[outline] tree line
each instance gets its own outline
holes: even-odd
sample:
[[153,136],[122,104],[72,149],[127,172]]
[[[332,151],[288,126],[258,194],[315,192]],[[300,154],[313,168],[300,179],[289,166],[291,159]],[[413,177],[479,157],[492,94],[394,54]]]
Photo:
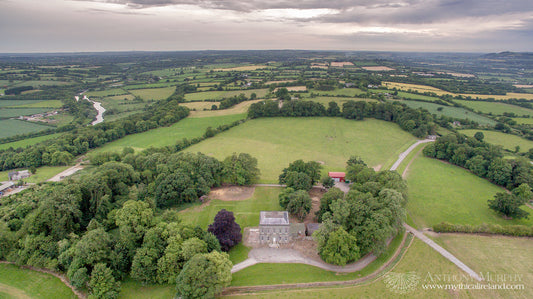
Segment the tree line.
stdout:
[[430,113],[425,110],[419,109],[414,109],[398,102],[386,102],[382,103],[378,102],[352,101],[343,102],[342,111],[336,102],[329,102],[327,110],[321,103],[310,101],[304,101],[296,100],[294,101],[285,101],[281,103],[277,101],[264,101],[252,104],[248,111],[248,117],[252,119],[263,117],[286,117],[339,116],[348,119],[362,120],[369,117],[396,123],[404,130],[419,138],[423,138],[430,134],[434,134],[438,123],[443,122],[447,122],[451,119],[444,119],[436,120]]

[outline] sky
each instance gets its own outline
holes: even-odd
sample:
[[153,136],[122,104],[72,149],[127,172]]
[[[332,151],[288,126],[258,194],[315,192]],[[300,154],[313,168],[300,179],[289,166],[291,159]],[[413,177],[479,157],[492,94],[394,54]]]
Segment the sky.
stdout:
[[467,52],[533,51],[533,0],[401,0],[393,1],[371,0],[69,0],[0,0],[0,53],[51,52],[222,50],[288,49],[368,51]]

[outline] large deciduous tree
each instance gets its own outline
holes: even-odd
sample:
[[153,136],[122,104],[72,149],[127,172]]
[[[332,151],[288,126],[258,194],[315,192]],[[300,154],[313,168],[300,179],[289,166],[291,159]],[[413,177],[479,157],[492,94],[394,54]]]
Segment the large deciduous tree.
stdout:
[[225,182],[237,185],[250,185],[254,183],[259,179],[260,171],[257,167],[257,159],[246,153],[233,153],[232,155],[226,158],[223,162],[223,177]]
[[520,207],[525,204],[525,200],[518,195],[501,192],[495,195],[493,200],[489,200],[488,203],[489,207],[494,210],[505,215],[505,216],[510,217],[517,219],[524,218],[528,218],[529,213],[521,209]]
[[177,277],[177,297],[186,298],[213,298],[223,290],[227,286],[230,284],[232,277],[231,272],[232,264],[227,254],[214,251],[207,254],[198,254],[186,263],[183,269]]
[[222,209],[217,214],[214,219],[213,223],[208,226],[208,232],[211,232],[218,240],[223,251],[228,251],[242,240],[241,227],[235,222],[235,218],[232,212]]

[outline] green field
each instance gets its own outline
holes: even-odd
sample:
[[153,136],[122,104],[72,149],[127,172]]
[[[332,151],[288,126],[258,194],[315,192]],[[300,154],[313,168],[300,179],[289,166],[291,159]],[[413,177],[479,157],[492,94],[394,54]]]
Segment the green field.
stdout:
[[52,299],[59,298],[78,298],[65,284],[63,284],[60,280],[52,275],[21,268],[17,266],[8,264],[0,264],[0,298],[48,298]]
[[206,229],[208,225],[212,223],[216,214],[223,208],[234,213],[237,222],[241,228],[255,226],[259,226],[259,211],[273,211],[282,210],[279,204],[278,196],[281,189],[277,187],[256,187],[253,195],[250,199],[239,201],[233,201],[211,200],[207,206],[195,206],[180,212],[180,218],[184,222],[199,226]]
[[268,89],[252,89],[250,90],[242,90],[220,91],[212,91],[202,92],[190,93],[185,95],[185,99],[188,101],[198,101],[210,99],[211,100],[220,100],[223,98],[228,98],[233,96],[237,96],[242,93],[249,97],[252,93],[256,93],[258,98],[264,97],[268,93]]
[[[410,93],[402,91],[398,91],[398,96],[403,98],[410,99],[416,99],[428,101],[434,101],[439,100],[439,98],[423,95]],[[385,92],[387,92],[391,93],[392,92],[388,90]]]
[[21,147],[23,148],[46,140],[58,137],[62,135],[61,133],[58,133],[54,134],[47,135],[31,138],[25,139],[18,141],[1,144],[0,145],[0,150],[5,149],[12,147],[15,149]]
[[322,118],[266,118],[253,120],[186,149],[190,152],[201,152],[222,159],[230,155],[234,152],[244,152],[250,154],[258,159],[258,166],[261,171],[261,182],[276,183],[281,170],[295,160],[302,159],[306,161],[320,161],[324,167],[324,171],[343,171],[347,160],[354,155],[360,155],[368,165],[373,167],[386,165],[395,161],[398,155],[415,141],[415,137],[402,130],[394,123],[371,119],[356,121],[339,118]]
[[32,103],[28,103],[15,106],[15,107],[24,108],[38,108],[42,107],[47,108],[60,108],[64,105],[63,104],[60,100],[48,100],[44,101],[32,101]]
[[[422,108],[428,110],[431,114],[435,114],[439,116],[444,115],[450,117],[461,119],[468,119],[476,122],[482,125],[494,125],[497,123],[495,121],[489,118],[480,115],[462,108],[445,106],[440,105],[432,103],[423,102],[415,101],[400,101],[412,108]],[[440,111],[436,110],[439,108],[444,108]]]
[[160,100],[168,98],[175,90],[175,87],[171,86],[172,87],[140,89],[130,90],[129,91],[129,92],[136,96],[138,96],[144,99],[145,100]]
[[41,102],[43,101],[35,100],[0,100],[0,108],[3,107],[11,107],[16,106],[29,105],[36,104]]
[[533,118],[511,118],[514,120],[519,124],[524,124],[533,125]]
[[356,101],[377,102],[377,100],[375,99],[357,98],[337,97],[322,96],[318,96],[318,97],[311,98],[305,97],[301,99],[304,100],[316,102],[318,102],[325,106],[327,110],[329,102],[336,102],[342,110],[342,105],[346,102],[351,100]]
[[492,199],[497,192],[504,192],[503,188],[497,186],[484,179],[478,177],[462,168],[420,155],[411,164],[407,172],[407,179],[409,190],[409,201],[407,205],[409,215],[418,228],[425,228],[445,221],[455,224],[462,224],[479,225],[485,223],[505,225],[520,224],[533,225],[533,218],[518,220],[506,220],[488,207],[487,200]]
[[492,282],[497,284],[496,275],[509,274],[517,274],[521,276],[519,281],[507,281],[507,283],[517,283],[526,285],[524,290],[501,290],[498,292],[502,298],[533,298],[533,261],[533,239],[529,238],[517,238],[497,236],[486,236],[462,234],[440,234],[436,239],[441,245],[462,261],[467,262],[468,266],[478,273],[491,273],[492,277]]
[[0,128],[2,128],[0,131],[0,138],[12,136],[20,134],[24,134],[34,132],[45,130],[50,128],[49,126],[41,125],[36,123],[32,123],[19,120],[9,119],[4,120],[0,120]]
[[87,93],[87,96],[90,97],[101,97],[112,96],[128,94],[129,93],[121,88],[114,88],[112,89],[108,89],[100,91],[92,91]]
[[[461,277],[463,273],[456,266],[418,239],[414,239],[412,244],[398,264],[388,273],[407,274],[416,275],[418,282],[403,294],[394,291],[386,283],[383,277],[355,286],[337,286],[317,288],[308,287],[290,290],[280,290],[265,292],[255,292],[249,295],[241,294],[234,296],[228,296],[222,298],[239,298],[252,296],[258,298],[356,298],[460,298],[486,298],[491,297],[495,294],[491,291],[479,290],[456,290],[452,291],[441,289],[428,289],[423,287],[432,282],[427,274],[444,274]],[[286,269],[287,277],[292,273],[291,281],[301,276],[305,277],[314,275],[310,268],[301,268],[300,265],[280,264],[276,265],[270,264],[274,268]],[[263,271],[264,272],[248,273],[264,276],[269,276],[271,272]],[[345,280],[343,276],[332,274],[332,280]],[[234,278],[238,278],[238,276],[248,268],[234,274]],[[296,267],[295,271],[290,267]],[[256,265],[249,268],[257,267]]]
[[520,152],[527,152],[531,148],[533,148],[533,141],[528,140],[515,135],[508,134],[500,132],[493,131],[479,130],[460,130],[459,132],[466,135],[470,136],[474,136],[475,133],[480,131],[485,135],[484,141],[492,144],[499,145],[503,146],[503,148],[511,151],[515,150],[516,146],[520,146]]
[[21,116],[31,115],[46,112],[50,110],[49,108],[4,108],[0,109],[0,119],[3,118],[11,118]]
[[456,100],[456,102],[464,105],[477,111],[481,111],[483,113],[497,115],[503,115],[503,113],[513,113],[519,116],[525,116],[523,115],[533,116],[533,110],[513,105],[502,103],[495,102],[475,101],[464,101]]
[[244,118],[244,115],[231,115],[207,118],[186,118],[168,127],[162,127],[145,132],[126,136],[125,137],[105,145],[95,150],[96,152],[111,151],[121,151],[125,147],[131,147],[140,150],[152,147],[172,146],[184,138],[192,138],[199,137],[203,135],[207,127],[211,126],[211,127],[215,128],[221,125],[228,124]]
[[324,91],[313,89],[309,90],[309,93],[312,93],[320,95],[335,96],[346,96],[355,97],[360,94],[364,93],[363,91],[357,88],[344,88],[340,89],[337,89],[329,91]]

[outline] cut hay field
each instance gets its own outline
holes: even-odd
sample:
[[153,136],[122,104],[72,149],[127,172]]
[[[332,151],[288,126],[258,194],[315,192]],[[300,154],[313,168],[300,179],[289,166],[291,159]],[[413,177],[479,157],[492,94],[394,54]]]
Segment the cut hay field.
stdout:
[[19,120],[9,119],[4,120],[0,120],[0,128],[2,128],[0,131],[0,138],[12,136],[20,134],[42,131],[50,128],[49,126],[41,125],[36,123],[32,123]]
[[533,148],[533,141],[528,140],[515,135],[508,134],[500,132],[483,130],[461,130],[458,132],[472,137],[477,132],[481,132],[485,135],[484,141],[492,144],[499,145],[503,146],[503,148],[511,151],[515,150],[516,146],[520,146],[520,152],[527,152],[531,148]]
[[[497,295],[493,291],[483,290],[460,290],[430,289],[426,286],[433,283],[427,273],[434,274],[444,274],[461,277],[463,273],[453,264],[420,240],[414,239],[411,245],[403,257],[393,269],[386,272],[390,275],[407,274],[417,277],[417,281],[412,288],[400,293],[392,289],[392,281],[388,284],[385,276],[354,286],[338,286],[315,288],[304,288],[289,290],[278,290],[262,292],[255,292],[251,294],[241,294],[233,296],[225,296],[221,298],[241,298],[245,297],[264,298],[337,298],[462,298],[489,298]],[[298,264],[258,264],[234,274],[234,282],[238,282],[237,278],[246,271],[255,267],[263,267],[264,272],[248,272],[249,279],[255,279],[254,274],[262,277],[275,276],[269,279],[279,279],[278,275],[270,275],[268,266],[273,269],[286,269],[285,276],[290,281],[303,277],[316,276],[316,271],[311,267],[305,268]],[[329,272],[332,276],[331,280],[344,280],[342,276]]]
[[141,150],[151,147],[159,147],[176,145],[176,143],[184,138],[195,138],[203,135],[207,127],[211,126],[214,128],[224,124],[229,124],[233,122],[244,118],[246,116],[242,115],[233,115],[204,118],[186,118],[168,127],[157,128],[146,132],[126,136],[123,138],[107,144],[101,147],[92,152],[115,151],[121,151],[125,147],[131,147],[137,150]]
[[258,159],[258,166],[261,171],[261,182],[270,183],[275,183],[283,168],[295,160],[300,159],[307,161],[321,161],[324,165],[324,171],[343,171],[346,163],[350,156],[357,155],[361,156],[366,163],[372,167],[386,165],[396,160],[398,154],[415,142],[416,138],[403,130],[393,123],[372,119],[368,119],[364,121],[356,121],[339,118],[327,118],[267,118],[251,120],[241,125],[191,147],[185,150],[191,152],[201,152],[222,159],[234,152],[244,152],[250,154]]
[[255,226],[259,226],[259,215],[260,211],[277,211],[282,209],[279,205],[278,195],[282,188],[274,187],[256,187],[254,193],[250,199],[235,201],[224,201],[216,199],[210,200],[208,205],[194,206],[179,212],[180,218],[184,223],[188,223],[193,225],[197,225],[205,229],[213,222],[215,215],[222,209],[234,212],[235,220],[242,228]]
[[524,290],[498,290],[497,293],[503,298],[533,298],[533,260],[533,239],[529,238],[520,238],[496,236],[486,236],[462,234],[441,234],[434,239],[440,244],[458,258],[463,261],[476,272],[485,274],[490,273],[491,277],[491,282],[495,284],[502,283],[497,281],[497,275],[502,275],[506,274],[515,275],[519,275],[518,279],[509,280],[505,283],[512,284],[524,284]]
[[57,278],[51,275],[27,269],[23,269],[17,266],[8,264],[0,264],[0,298],[48,298],[52,299],[59,298],[77,298],[77,296],[64,284]]
[[533,94],[529,93],[508,93],[505,95],[493,95],[471,94],[458,94],[445,91],[434,87],[423,85],[402,83],[390,82],[382,82],[383,85],[390,89],[395,87],[400,90],[404,90],[405,91],[409,89],[418,91],[419,92],[432,92],[438,95],[438,96],[442,95],[447,94],[454,96],[461,95],[465,97],[477,98],[484,99],[493,98],[497,100],[506,100],[511,98],[533,100]]
[[[494,125],[497,123],[495,121],[487,117],[485,117],[475,113],[462,108],[446,106],[431,103],[415,101],[400,101],[412,108],[422,108],[428,110],[431,114],[442,115],[462,119],[468,119],[476,122],[482,125]],[[439,108],[442,108],[442,110],[438,111]]]
[[476,101],[472,101],[456,100],[456,102],[464,105],[477,111],[482,111],[480,112],[488,114],[490,113],[494,115],[503,115],[503,113],[513,113],[518,116],[522,116],[527,115],[533,118],[533,110],[513,105],[502,103],[494,102]]
[[[221,116],[238,114],[242,115],[246,115],[250,106],[254,103],[258,102],[263,100],[254,100],[252,101],[246,101],[238,104],[230,108],[226,109],[219,110],[197,111],[191,111],[189,115],[190,118],[201,118]],[[193,102],[196,104],[201,102]],[[215,104],[210,102],[206,102],[208,103]],[[244,119],[247,116],[243,116]]]
[[181,106],[184,106],[189,108],[190,109],[194,109],[202,111],[205,109],[209,109],[210,110],[213,105],[219,106],[220,102],[188,102],[186,103],[180,103]]
[[18,141],[1,144],[0,145],[0,150],[5,149],[12,147],[15,149],[21,147],[23,148],[46,140],[58,137],[62,135],[62,133],[55,133],[57,134],[53,134],[30,138]]
[[407,180],[409,191],[409,200],[407,206],[408,214],[419,229],[428,227],[445,221],[455,224],[463,224],[478,225],[486,223],[505,225],[521,224],[526,225],[533,225],[533,218],[518,220],[506,220],[488,207],[487,201],[493,198],[497,192],[505,192],[503,188],[497,186],[484,179],[478,177],[466,170],[459,167],[419,155],[412,163],[407,171]]
[[264,97],[268,93],[268,89],[252,89],[250,90],[242,90],[220,91],[214,91],[200,92],[190,93],[185,95],[185,99],[189,101],[200,101],[209,99],[210,100],[220,100],[224,98],[228,98],[230,97],[237,96],[242,93],[249,97],[252,93],[256,93],[258,98]]
[[137,89],[133,90],[129,90],[130,93],[136,96],[138,96],[144,99],[145,100],[160,100],[168,98],[175,90],[175,87],[171,86],[169,87],[159,88]]

